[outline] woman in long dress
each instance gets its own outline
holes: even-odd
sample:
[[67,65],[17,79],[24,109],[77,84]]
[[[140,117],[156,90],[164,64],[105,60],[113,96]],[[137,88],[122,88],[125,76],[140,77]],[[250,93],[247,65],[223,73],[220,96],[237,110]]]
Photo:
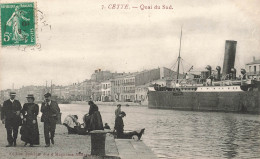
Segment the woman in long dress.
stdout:
[[39,145],[39,132],[37,120],[37,116],[39,112],[39,107],[38,105],[34,103],[35,98],[34,97],[32,94],[30,94],[26,97],[28,102],[23,105],[23,110],[22,108],[21,112],[23,115],[23,124],[21,130],[21,140],[25,142],[25,146],[29,143],[31,147],[34,145]]
[[90,106],[88,116],[84,116],[83,121],[84,119],[85,127],[88,131],[89,132],[93,130],[104,130],[103,125],[102,118],[97,105],[96,104],[95,105],[93,101],[89,101],[88,103]]

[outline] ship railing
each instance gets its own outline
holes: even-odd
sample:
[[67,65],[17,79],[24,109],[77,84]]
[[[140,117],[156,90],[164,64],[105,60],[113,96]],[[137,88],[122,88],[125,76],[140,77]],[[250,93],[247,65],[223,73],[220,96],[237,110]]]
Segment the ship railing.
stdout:
[[188,87],[193,87],[210,86],[224,86],[241,85],[245,85],[252,84],[252,83],[251,79],[245,79],[237,78],[235,79],[231,79],[218,81],[212,80],[212,83],[208,81],[201,83],[203,82],[192,83],[194,82],[187,82],[184,80],[179,83],[173,84],[173,88]]

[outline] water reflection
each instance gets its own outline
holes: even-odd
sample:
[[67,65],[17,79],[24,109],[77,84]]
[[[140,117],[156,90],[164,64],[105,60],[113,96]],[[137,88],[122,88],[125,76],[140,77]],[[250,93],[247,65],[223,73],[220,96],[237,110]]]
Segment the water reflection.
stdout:
[[[259,116],[255,115],[224,113],[202,112],[179,111],[150,109],[143,107],[122,107],[122,110],[128,114],[124,119],[126,131],[145,127],[146,130],[142,140],[161,158],[242,158],[260,158],[260,120]],[[63,113],[62,117],[64,118],[67,114],[77,114],[80,120],[84,114],[88,112],[88,105],[61,105],[61,109]],[[114,111],[117,107],[109,106],[99,106],[103,120],[103,122],[107,122],[113,129],[114,126]]]
[[225,117],[224,115],[223,122],[224,126],[227,130],[222,134],[226,136],[226,137],[223,144],[227,147],[225,147],[223,148],[224,156],[227,158],[232,158],[237,156],[238,152],[237,153],[238,146],[239,145],[235,144],[236,140],[236,136],[238,135],[238,131],[237,122],[232,116],[226,115]]

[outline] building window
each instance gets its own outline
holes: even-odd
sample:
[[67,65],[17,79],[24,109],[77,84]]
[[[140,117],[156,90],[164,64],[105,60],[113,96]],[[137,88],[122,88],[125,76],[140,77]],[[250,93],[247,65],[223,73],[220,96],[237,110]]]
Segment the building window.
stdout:
[[254,74],[256,74],[256,66],[254,66]]
[[249,72],[251,72],[251,66],[249,66]]

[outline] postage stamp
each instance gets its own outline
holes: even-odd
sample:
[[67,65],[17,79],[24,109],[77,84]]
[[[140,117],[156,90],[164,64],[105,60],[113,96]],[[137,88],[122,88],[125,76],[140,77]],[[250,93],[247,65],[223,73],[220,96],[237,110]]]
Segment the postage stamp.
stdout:
[[36,43],[35,26],[35,8],[34,10],[35,5],[34,2],[26,2],[22,3],[8,3],[0,4],[1,12],[1,42],[2,46],[21,45],[35,45]]

